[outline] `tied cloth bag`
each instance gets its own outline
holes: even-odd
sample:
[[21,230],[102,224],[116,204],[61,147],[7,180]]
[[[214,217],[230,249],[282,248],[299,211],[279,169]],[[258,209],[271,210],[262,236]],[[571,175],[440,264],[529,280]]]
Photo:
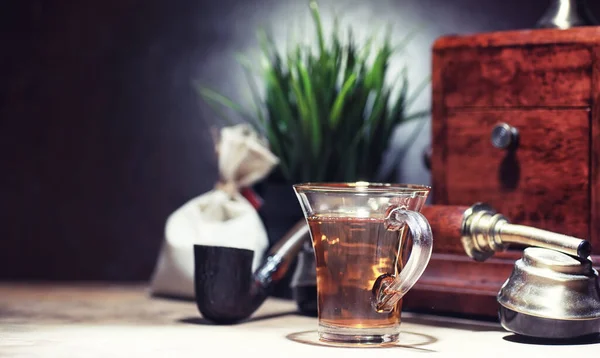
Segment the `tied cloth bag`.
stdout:
[[[165,236],[156,267],[151,279],[150,294],[194,299],[194,263],[193,244],[242,248],[254,251],[253,270],[257,269],[269,244],[267,233],[256,209],[260,204],[253,200],[254,204],[246,198],[256,198],[249,187],[265,177],[278,163],[278,159],[268,148],[264,140],[246,124],[221,128],[216,147],[220,178],[214,189],[190,200],[171,214],[166,221]],[[240,189],[250,194],[245,196],[240,193]]]

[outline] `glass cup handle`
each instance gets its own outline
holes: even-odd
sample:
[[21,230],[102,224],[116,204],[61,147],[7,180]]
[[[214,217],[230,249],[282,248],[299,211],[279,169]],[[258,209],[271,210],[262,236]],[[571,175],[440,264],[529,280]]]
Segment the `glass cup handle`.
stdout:
[[388,230],[398,230],[405,225],[407,226],[411,235],[413,241],[411,254],[405,266],[397,277],[389,276],[382,276],[375,284],[373,290],[376,300],[376,309],[379,311],[390,311],[395,308],[397,303],[414,285],[423,273],[431,257],[433,242],[433,237],[430,225],[426,219],[421,213],[404,209],[406,208],[397,207],[389,211],[385,221],[385,224]]

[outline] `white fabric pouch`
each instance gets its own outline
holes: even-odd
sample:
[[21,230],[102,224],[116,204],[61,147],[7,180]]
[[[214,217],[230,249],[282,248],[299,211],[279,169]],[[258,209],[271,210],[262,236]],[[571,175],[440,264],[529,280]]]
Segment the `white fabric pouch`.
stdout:
[[278,162],[277,156],[270,152],[264,140],[246,124],[222,128],[217,139],[217,146],[220,180],[212,190],[192,199],[176,210],[167,218],[165,226],[165,237],[150,284],[151,294],[190,299],[194,298],[194,259],[193,244],[242,248],[254,251],[253,270],[261,263],[269,244],[266,230],[256,209],[238,190],[247,188],[265,177]]

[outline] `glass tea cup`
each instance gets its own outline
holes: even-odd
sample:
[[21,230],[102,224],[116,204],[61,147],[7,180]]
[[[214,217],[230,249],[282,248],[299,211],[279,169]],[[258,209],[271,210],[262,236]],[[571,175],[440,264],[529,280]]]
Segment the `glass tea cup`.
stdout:
[[427,186],[357,182],[353,183],[311,183],[294,185],[294,189],[308,223],[316,260],[318,308],[318,332],[320,341],[343,343],[376,344],[395,342],[399,339],[401,315],[401,299],[421,276],[430,259],[432,250],[432,235],[430,225],[420,212],[431,189]]

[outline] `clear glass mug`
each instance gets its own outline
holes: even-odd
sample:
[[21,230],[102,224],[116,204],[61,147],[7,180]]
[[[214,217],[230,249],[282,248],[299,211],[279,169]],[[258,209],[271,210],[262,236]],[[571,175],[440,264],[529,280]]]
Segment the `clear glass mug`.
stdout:
[[401,299],[422,275],[430,259],[432,250],[432,233],[428,222],[420,212],[431,189],[425,186],[398,184],[356,183],[311,183],[293,185],[309,226],[316,259],[318,307],[318,332],[320,340],[330,342],[376,344],[395,342],[399,339],[401,316]]

